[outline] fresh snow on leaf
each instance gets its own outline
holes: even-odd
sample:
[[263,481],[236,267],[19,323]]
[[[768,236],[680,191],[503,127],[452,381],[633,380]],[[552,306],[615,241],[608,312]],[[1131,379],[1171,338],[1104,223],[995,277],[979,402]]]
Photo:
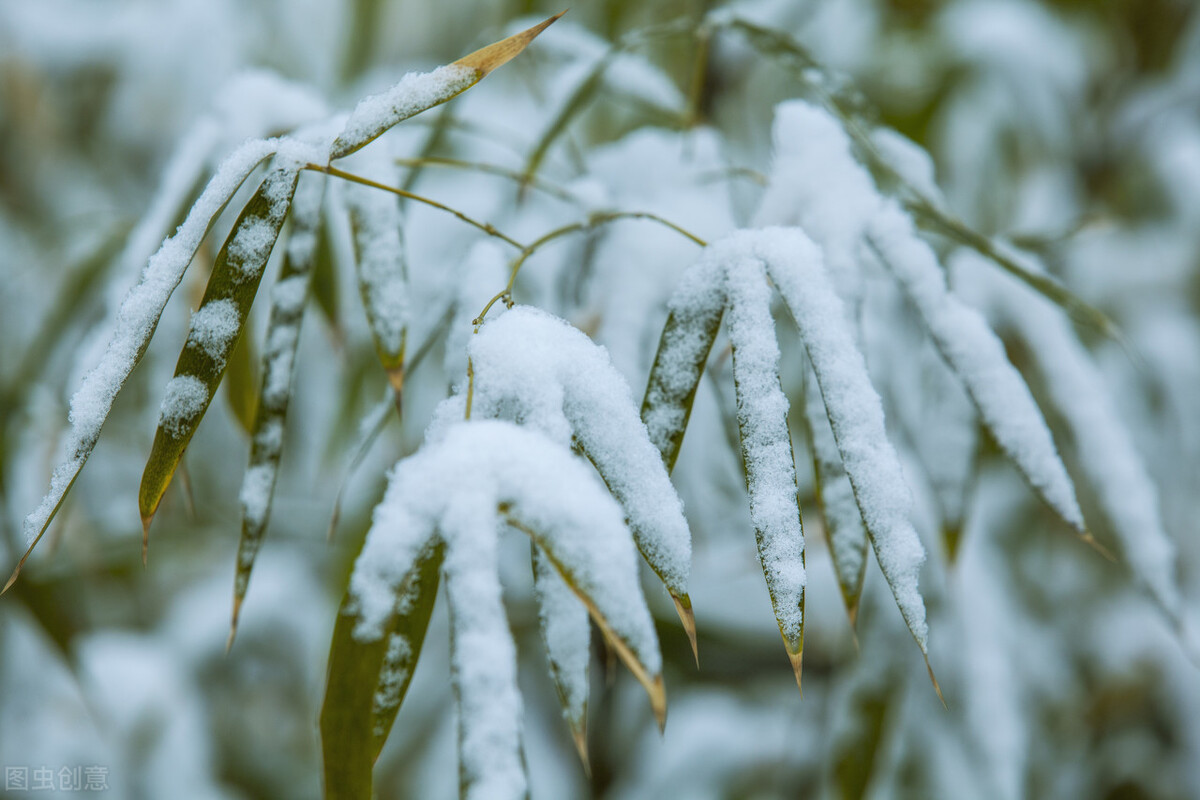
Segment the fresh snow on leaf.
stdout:
[[736,235],[709,248],[705,256],[724,266],[728,310],[726,317],[733,354],[733,366],[741,447],[746,471],[751,517],[755,528],[759,554],[775,614],[790,653],[798,653],[803,647],[805,571],[803,534],[798,503],[794,460],[788,426],[788,401],[781,388],[779,374],[779,353],[770,306],[771,293],[765,266],[745,244],[744,235]]
[[586,761],[586,725],[589,684],[591,625],[587,610],[570,589],[545,554],[533,545],[534,588],[537,601],[540,629],[548,660],[564,717],[577,741],[583,745],[580,755]]
[[[1082,468],[1135,576],[1176,622],[1183,606],[1176,577],[1175,547],[1164,528],[1159,509],[1158,493],[1113,403],[1103,377],[1065,315],[1050,302],[999,274],[987,281],[989,305],[994,308],[999,322],[1011,327],[1031,355],[1055,410],[1067,425]],[[1040,264],[1033,264],[1035,271],[1042,271]],[[1029,257],[1021,254],[1022,261],[1029,262]]]
[[1008,360],[1001,342],[980,315],[949,292],[942,270],[932,249],[917,235],[910,220],[895,204],[887,204],[873,222],[867,236],[873,250],[898,279],[946,361],[962,380],[987,427],[1032,486],[1058,514],[1080,533],[1087,531],[1072,484],[1042,416],[1024,380]]
[[585,334],[544,311],[520,306],[485,324],[467,347],[474,370],[472,417],[503,417],[536,428],[567,447],[575,440],[623,507],[641,552],[675,597],[686,595],[691,553],[690,536],[681,503],[637,413],[628,384],[613,367],[605,350],[592,342]]
[[239,328],[240,318],[236,302],[231,299],[223,299],[204,305],[193,314],[187,342],[188,346],[199,348],[216,364],[222,369]]
[[206,407],[209,399],[207,387],[197,377],[182,375],[174,378],[167,384],[160,412],[159,426],[169,431],[174,435],[181,433]]
[[362,99],[351,113],[331,149],[330,158],[335,159],[348,155],[368,143],[399,122],[442,102],[465,90],[479,80],[480,75],[477,70],[456,65],[446,65],[426,73],[407,73],[389,90]]
[[351,216],[357,258],[356,266],[360,292],[378,352],[385,369],[394,369],[402,363],[408,317],[408,301],[402,233],[403,221],[397,197],[370,187],[354,185],[345,188],[344,194]]

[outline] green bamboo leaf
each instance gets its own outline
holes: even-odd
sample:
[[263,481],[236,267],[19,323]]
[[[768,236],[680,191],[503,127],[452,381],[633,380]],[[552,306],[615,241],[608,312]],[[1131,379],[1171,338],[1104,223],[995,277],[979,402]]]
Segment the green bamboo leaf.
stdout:
[[846,701],[847,708],[843,709],[845,732],[836,738],[832,754],[833,781],[839,800],[861,800],[865,797],[876,768],[887,727],[888,715],[894,703],[896,694],[894,676],[885,672],[853,687]]
[[400,122],[447,101],[465,91],[524,50],[542,31],[566,12],[556,15],[522,32],[476,51],[449,65],[425,74],[409,73],[390,89],[361,101],[351,113],[343,130],[330,147],[330,161],[350,155],[363,147]]
[[865,573],[867,537],[860,512],[828,419],[826,408],[814,376],[808,374],[804,386],[805,413],[803,417],[811,446],[817,502],[823,520],[837,579],[852,627],[856,624]]
[[259,374],[256,349],[252,336],[241,336],[229,357],[227,369],[227,377],[224,383],[224,395],[228,406],[235,419],[248,435],[253,435],[257,411]]
[[527,534],[575,595],[584,605],[609,645],[646,691],[653,711],[661,729],[665,727],[666,713],[665,686],[661,672],[649,668],[643,655],[635,643],[634,635],[611,623],[609,609],[596,601],[600,594],[593,591],[593,583],[588,573],[588,565],[577,560],[569,548],[560,548],[554,536],[546,536],[510,515],[506,507],[500,507],[508,524]]
[[255,399],[256,410],[251,429],[251,451],[241,490],[242,525],[238,551],[229,646],[235,637],[241,605],[247,589],[254,562],[268,523],[272,498],[282,454],[282,444],[295,368],[295,359],[313,267],[325,182],[322,176],[312,176],[311,180],[298,187],[294,197],[291,230],[280,275],[271,292],[271,306],[261,370],[261,383]]
[[544,159],[553,144],[573,120],[589,103],[602,85],[605,71],[619,52],[615,46],[600,59],[568,97],[540,137],[527,158],[522,180],[523,186],[533,182]]
[[340,297],[335,260],[331,243],[328,218],[323,216],[318,232],[314,265],[311,278],[312,299],[324,317],[333,332],[335,340],[341,341]]
[[590,623],[587,609],[577,599],[536,544],[531,546],[535,594],[538,600],[540,628],[552,677],[564,717],[585,770],[590,774],[586,731],[589,685],[590,645]]
[[641,412],[652,442],[658,449],[669,473],[673,468],[678,456],[695,397],[710,351],[719,331],[725,304],[723,293],[712,288],[722,285],[719,274],[688,274],[670,300],[669,313],[650,373]]
[[218,255],[200,308],[193,317],[188,339],[178,360],[174,377],[168,384],[153,445],[143,476],[139,493],[139,506],[144,528],[143,559],[146,551],[149,526],[186,447],[199,424],[224,373],[228,357],[242,332],[269,256],[289,210],[298,179],[298,169],[276,168],[269,173],[246,206]]
[[369,800],[372,796],[372,770],[404,698],[421,651],[438,590],[444,549],[439,541],[427,546],[402,580],[396,594],[396,608],[384,625],[385,636],[363,641],[353,635],[359,618],[348,592],[338,614],[330,650],[326,690],[320,717],[326,800]]

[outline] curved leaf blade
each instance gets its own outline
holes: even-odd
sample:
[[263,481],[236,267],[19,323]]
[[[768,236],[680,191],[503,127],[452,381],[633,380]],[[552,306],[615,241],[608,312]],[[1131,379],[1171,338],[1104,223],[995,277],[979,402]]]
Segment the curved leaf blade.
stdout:
[[364,641],[354,635],[359,618],[349,590],[340,608],[331,645],[326,689],[320,719],[326,800],[369,800],[372,796],[372,769],[404,698],[421,651],[438,590],[444,547],[436,542],[425,549],[404,578],[396,594],[396,607],[384,626],[384,636]]
[[139,492],[139,506],[144,528],[143,559],[150,523],[185,450],[202,418],[224,373],[228,356],[241,335],[268,259],[290,207],[299,174],[296,168],[278,168],[269,173],[246,206],[218,255],[200,308],[194,316],[188,338],[176,366],[175,376],[168,384],[158,426]]

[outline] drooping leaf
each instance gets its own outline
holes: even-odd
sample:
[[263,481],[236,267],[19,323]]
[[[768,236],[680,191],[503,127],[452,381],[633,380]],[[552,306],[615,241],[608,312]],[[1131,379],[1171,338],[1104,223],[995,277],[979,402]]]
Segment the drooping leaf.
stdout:
[[384,624],[385,634],[380,638],[363,640],[353,634],[359,619],[352,596],[348,593],[339,611],[330,650],[326,689],[320,719],[326,800],[369,800],[372,796],[372,769],[404,698],[421,651],[437,592],[444,550],[440,543],[430,542],[399,584],[392,613]]
[[346,191],[356,254],[356,272],[360,294],[377,353],[394,393],[397,409],[401,408],[404,374],[404,356],[408,322],[408,295],[401,212],[397,197],[360,186],[350,186]]
[[253,435],[258,402],[259,369],[256,349],[252,336],[241,336],[228,359],[227,373],[223,388],[227,404],[235,419],[248,435]]
[[540,628],[552,676],[564,718],[571,732],[577,751],[586,770],[590,771],[587,743],[587,710],[588,706],[591,627],[587,608],[580,602],[536,545],[531,545],[534,576],[534,588],[538,603]]
[[967,390],[985,426],[1038,495],[1087,542],[1096,544],[1086,527],[1071,480],[1059,456],[1049,430],[1025,382],[1005,354],[1003,344],[980,315],[948,291],[944,274],[931,248],[917,236],[907,215],[890,202],[880,211],[867,233],[868,246],[893,273],[917,310],[934,343]]
[[266,529],[282,453],[282,445],[295,367],[295,357],[311,280],[325,183],[324,178],[315,175],[298,187],[294,195],[291,232],[284,251],[284,261],[279,278],[270,291],[271,304],[261,368],[261,382],[256,395],[256,411],[251,430],[251,451],[240,494],[242,517],[234,588],[230,643],[236,634],[239,614],[256,556]]
[[294,167],[281,167],[270,172],[241,213],[230,235],[218,254],[200,309],[194,314],[188,338],[176,366],[175,377],[168,383],[153,446],[143,476],[139,494],[139,508],[147,536],[150,523],[186,447],[199,424],[224,373],[228,357],[243,329],[266,264],[290,207],[299,173]]
[[724,262],[728,308],[726,318],[731,342],[741,448],[746,473],[751,519],[754,525],[759,556],[775,616],[799,687],[801,683],[806,577],[804,539],[790,431],[787,424],[788,402],[780,384],[779,367],[780,356],[770,309],[770,288],[763,262],[747,251],[728,254],[718,247],[709,255]]
[[698,387],[710,352],[718,334],[725,307],[723,280],[718,269],[706,266],[693,268],[684,275],[668,303],[669,313],[651,369],[640,415],[647,428],[651,441],[659,451],[668,472],[672,470],[677,459]]
[[851,485],[842,462],[815,376],[807,375],[804,387],[804,418],[811,447],[818,507],[823,519],[831,556],[839,586],[850,619],[851,627],[855,626],[865,577],[867,537]]

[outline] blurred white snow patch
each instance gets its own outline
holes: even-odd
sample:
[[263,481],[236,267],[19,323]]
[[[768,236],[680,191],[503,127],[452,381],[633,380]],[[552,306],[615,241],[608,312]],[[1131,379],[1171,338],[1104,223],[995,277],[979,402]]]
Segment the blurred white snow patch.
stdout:
[[939,208],[945,207],[945,201],[936,179],[935,166],[928,152],[921,146],[891,128],[877,127],[871,133],[871,141],[885,162],[923,197]]
[[213,104],[213,110],[222,120],[226,141],[236,144],[247,138],[277,135],[322,118],[328,113],[327,105],[319,93],[310,87],[287,79],[272,71],[261,69],[252,69],[237,74],[220,92]]

